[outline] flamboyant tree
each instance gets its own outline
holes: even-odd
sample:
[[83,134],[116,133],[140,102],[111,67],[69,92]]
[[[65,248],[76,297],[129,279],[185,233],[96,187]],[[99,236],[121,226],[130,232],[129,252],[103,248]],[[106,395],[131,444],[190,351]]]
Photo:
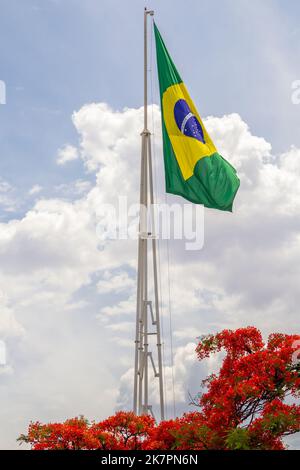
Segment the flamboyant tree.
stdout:
[[113,416],[103,421],[90,423],[82,417],[69,420],[63,423],[42,424],[38,422],[29,424],[28,434],[20,436],[19,441],[29,443],[34,450],[67,449],[132,450],[137,449],[193,449],[197,450],[214,449],[248,449],[279,450],[284,448],[283,437],[300,431],[300,405],[296,403],[300,393],[300,366],[297,354],[300,347],[300,335],[271,334],[265,344],[260,332],[253,327],[239,329],[235,331],[225,330],[217,334],[203,337],[197,347],[196,352],[200,361],[217,352],[225,352],[219,372],[211,375],[203,381],[205,392],[192,402],[199,410],[185,414],[180,418],[162,422],[157,425],[150,416],[136,416],[130,412],[118,412]]
[[150,430],[154,428],[155,422],[153,418],[149,416],[137,416],[131,412],[123,412],[121,411],[103,421],[98,423],[94,422],[90,423],[83,417],[76,418],[68,420],[63,423],[58,423],[42,424],[38,422],[30,423],[27,435],[21,435],[18,440],[30,444],[33,450],[90,450],[94,449],[105,450],[139,450],[143,448],[143,444],[149,437]]

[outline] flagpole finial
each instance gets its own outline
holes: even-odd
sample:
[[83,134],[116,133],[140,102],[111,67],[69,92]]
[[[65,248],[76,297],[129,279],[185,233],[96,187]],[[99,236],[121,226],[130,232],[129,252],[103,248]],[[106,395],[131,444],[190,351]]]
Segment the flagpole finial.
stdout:
[[146,6],[144,9],[145,10],[145,14],[149,14],[150,16],[154,16],[154,10],[148,10]]

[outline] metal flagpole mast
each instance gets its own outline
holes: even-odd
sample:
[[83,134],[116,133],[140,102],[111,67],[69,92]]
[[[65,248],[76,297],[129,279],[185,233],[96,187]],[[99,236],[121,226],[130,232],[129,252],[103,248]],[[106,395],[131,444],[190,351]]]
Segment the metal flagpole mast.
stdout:
[[[148,129],[147,101],[147,15],[153,16],[154,12],[145,8],[144,15],[144,128],[141,134],[142,139],[141,150],[140,213],[138,248],[137,302],[136,307],[135,363],[134,368],[134,388],[133,411],[139,415],[153,413],[152,406],[149,402],[149,362],[152,366],[154,377],[158,379],[158,385],[161,421],[165,419],[164,404],[161,334],[158,289],[157,256],[157,245],[155,235],[153,204],[154,200],[151,149],[151,135]],[[154,303],[149,299],[148,288],[148,273],[152,265],[153,273]],[[151,350],[149,346],[149,338],[152,334],[156,338],[157,356],[157,367]],[[152,242],[152,263],[148,263],[148,240]],[[149,204],[151,211],[151,228],[148,228],[148,216]]]

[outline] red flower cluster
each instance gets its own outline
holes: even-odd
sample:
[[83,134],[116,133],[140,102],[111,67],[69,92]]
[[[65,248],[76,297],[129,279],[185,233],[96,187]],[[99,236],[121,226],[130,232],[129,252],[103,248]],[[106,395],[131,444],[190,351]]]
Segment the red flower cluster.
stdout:
[[283,401],[289,396],[299,399],[300,385],[300,366],[295,359],[300,337],[295,335],[271,334],[266,345],[263,341],[261,334],[255,327],[240,328],[235,331],[225,330],[220,333],[203,338],[197,347],[197,354],[200,360],[224,349],[226,354],[219,372],[218,377],[214,375],[205,380],[209,390],[200,399],[201,413],[207,426],[216,433],[219,439],[218,448],[283,449],[282,437],[300,431],[300,405],[284,405]]
[[117,412],[115,415],[99,423],[94,422],[90,423],[83,417],[72,419],[62,423],[58,423],[42,424],[38,422],[29,425],[28,435],[21,435],[18,441],[30,443],[33,450],[91,450],[95,449],[104,450],[137,450],[142,449],[142,444],[149,435],[151,429],[153,429],[155,422],[153,418],[149,416],[137,416],[130,412]]
[[[161,422],[158,426],[150,416],[137,416],[129,412],[118,412],[113,416],[99,423],[90,423],[82,417],[68,420],[64,423],[43,424],[39,423],[31,423],[27,435],[21,435],[19,440],[30,444],[33,450],[65,449],[134,450],[165,449],[192,449],[196,450],[213,449],[254,449],[277,450],[284,449],[283,437],[300,431],[300,405],[291,402],[300,397],[300,364],[296,361],[300,337],[295,335],[271,334],[266,345],[259,331],[253,327],[239,329],[235,331],[225,330],[217,334],[204,337],[198,345],[196,351],[200,361],[216,352],[225,351],[225,355],[218,375],[212,375],[202,382],[208,389],[195,404],[200,408],[198,412],[188,413],[177,419]],[[287,397],[291,397],[289,405],[285,402]]]

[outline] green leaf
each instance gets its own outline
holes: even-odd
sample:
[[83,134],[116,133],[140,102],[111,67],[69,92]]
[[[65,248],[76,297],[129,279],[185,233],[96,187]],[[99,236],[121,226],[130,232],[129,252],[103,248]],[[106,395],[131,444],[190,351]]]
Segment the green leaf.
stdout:
[[229,432],[228,437],[227,435],[226,443],[228,447],[228,449],[233,450],[249,450],[250,448],[250,441],[249,434],[247,430],[248,429],[236,428]]

